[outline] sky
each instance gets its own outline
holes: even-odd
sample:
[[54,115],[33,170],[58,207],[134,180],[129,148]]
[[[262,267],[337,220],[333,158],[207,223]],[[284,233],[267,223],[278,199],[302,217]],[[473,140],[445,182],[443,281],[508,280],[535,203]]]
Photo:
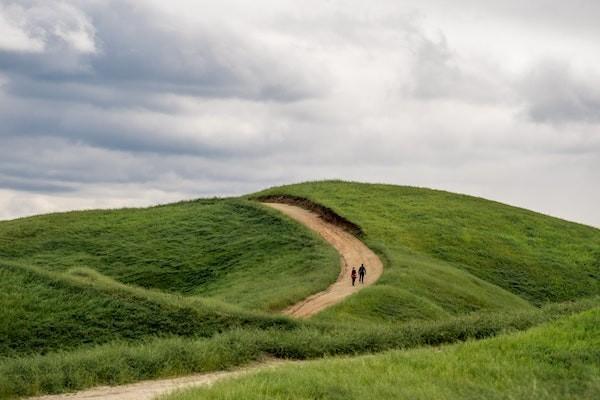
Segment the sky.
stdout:
[[150,205],[200,197],[238,195],[280,184],[323,179],[341,179],[429,187],[480,196],[600,228],[600,4],[595,0],[524,0],[312,1],[84,0],[0,0],[0,220],[64,210]]

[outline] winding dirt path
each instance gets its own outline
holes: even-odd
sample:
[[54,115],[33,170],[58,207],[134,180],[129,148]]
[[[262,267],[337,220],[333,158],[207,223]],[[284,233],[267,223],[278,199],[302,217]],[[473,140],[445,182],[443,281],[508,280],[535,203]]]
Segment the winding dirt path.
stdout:
[[251,366],[230,371],[219,371],[211,373],[196,374],[178,378],[154,380],[143,381],[131,384],[116,386],[102,386],[70,394],[52,395],[42,396],[29,399],[31,400],[140,400],[149,400],[154,399],[158,396],[167,394],[180,389],[202,386],[209,386],[220,380],[227,378],[235,378],[246,374],[279,366],[285,363],[292,363],[287,361],[271,361]]
[[[343,229],[327,222],[322,219],[315,213],[293,205],[278,203],[263,203],[268,206],[276,209],[318,233],[337,250],[341,257],[341,271],[336,282],[329,286],[325,291],[317,293],[283,311],[285,314],[299,318],[307,318],[330,306],[340,302],[350,295],[371,284],[378,280],[383,271],[383,264],[377,255],[360,240]],[[363,262],[367,269],[364,285],[357,282],[354,288],[351,283],[350,273],[353,266],[358,268]]]
[[[296,206],[278,203],[262,203],[268,206],[274,208],[291,218],[303,224],[319,234],[339,252],[341,259],[341,272],[336,281],[324,291],[315,294],[284,310],[283,313],[297,318],[307,318],[330,306],[340,302],[347,297],[378,280],[383,271],[383,264],[376,254],[357,238],[343,229],[324,221],[316,214]],[[235,377],[288,363],[287,361],[270,361],[256,365],[231,371],[221,371],[187,376],[178,378],[144,381],[132,384],[111,387],[103,386],[71,394],[53,395],[29,398],[33,400],[150,400],[179,389],[201,386],[208,386],[222,379]],[[364,284],[351,285],[350,271],[353,266],[358,267],[363,262],[367,269]]]

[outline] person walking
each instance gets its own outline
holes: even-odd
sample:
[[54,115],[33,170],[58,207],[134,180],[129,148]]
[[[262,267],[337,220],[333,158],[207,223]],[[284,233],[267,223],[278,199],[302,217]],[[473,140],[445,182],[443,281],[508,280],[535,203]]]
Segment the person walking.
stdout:
[[355,282],[357,277],[357,272],[355,268],[356,267],[353,267],[351,273],[352,286],[355,286]]
[[366,269],[364,265],[364,264],[361,263],[361,267],[360,265],[358,272],[359,276],[359,282],[363,284],[364,284],[364,278],[366,274]]

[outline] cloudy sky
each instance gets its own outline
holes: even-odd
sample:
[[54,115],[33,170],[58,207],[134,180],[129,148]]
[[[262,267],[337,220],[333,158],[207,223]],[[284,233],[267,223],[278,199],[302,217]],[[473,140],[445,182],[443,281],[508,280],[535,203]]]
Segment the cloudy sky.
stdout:
[[30,0],[0,0],[0,219],[70,209],[147,205],[203,196],[242,194],[277,184],[316,179],[335,178],[433,187],[486,197],[600,227],[600,3],[596,0],[473,0],[281,1],[92,0],[78,1]]

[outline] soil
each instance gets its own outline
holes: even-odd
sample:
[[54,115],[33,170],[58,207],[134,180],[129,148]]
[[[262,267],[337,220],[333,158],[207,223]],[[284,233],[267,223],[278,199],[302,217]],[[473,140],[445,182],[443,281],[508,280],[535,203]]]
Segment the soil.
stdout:
[[[293,205],[281,203],[266,203],[264,204],[276,209],[320,234],[323,238],[337,250],[341,257],[341,270],[337,280],[323,292],[319,292],[284,310],[285,314],[299,318],[307,318],[334,304],[339,303],[347,297],[378,280],[383,271],[383,265],[379,257],[360,240],[342,227],[328,222],[315,213]],[[362,262],[367,270],[363,284],[357,280],[355,286],[352,286],[350,274],[352,267],[356,267],[357,271]]]

